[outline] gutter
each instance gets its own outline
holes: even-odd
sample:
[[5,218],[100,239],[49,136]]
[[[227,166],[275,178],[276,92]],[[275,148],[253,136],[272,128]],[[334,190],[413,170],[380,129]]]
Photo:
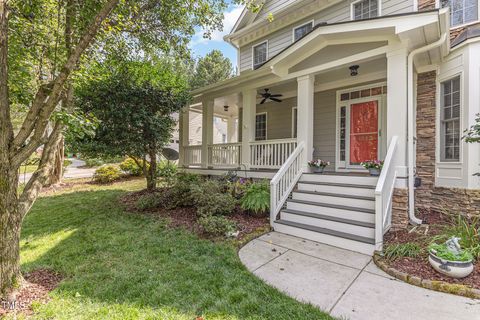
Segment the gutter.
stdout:
[[413,50],[408,56],[407,73],[408,71],[407,80],[407,84],[408,98],[407,103],[408,125],[408,136],[407,140],[408,144],[408,181],[409,203],[408,207],[409,219],[411,223],[417,225],[422,224],[422,220],[415,216],[415,203],[414,182],[415,178],[414,165],[415,162],[414,157],[415,144],[414,139],[414,101],[413,68],[413,60],[416,55],[438,47],[446,42],[448,33],[448,27],[441,35],[439,39],[435,42],[420,48]]

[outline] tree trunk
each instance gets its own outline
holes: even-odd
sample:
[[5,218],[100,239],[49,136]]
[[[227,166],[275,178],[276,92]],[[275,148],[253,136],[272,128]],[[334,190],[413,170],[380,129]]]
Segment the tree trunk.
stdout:
[[65,161],[64,152],[64,141],[63,136],[57,146],[56,154],[54,167],[50,179],[49,183],[53,185],[56,184],[61,183],[62,179],[63,179],[64,169],[64,159]]
[[157,169],[157,163],[156,154],[155,150],[150,150],[149,155],[150,161],[150,165],[147,176],[146,175],[147,181],[147,190],[151,191],[156,189],[157,185],[157,173],[156,175]]
[[19,247],[21,224],[21,216],[18,212],[18,196],[17,198],[18,177],[17,170],[8,167],[8,164],[0,164],[0,297],[8,297],[12,294],[14,289],[18,287],[21,283],[22,279],[20,271],[20,262]]

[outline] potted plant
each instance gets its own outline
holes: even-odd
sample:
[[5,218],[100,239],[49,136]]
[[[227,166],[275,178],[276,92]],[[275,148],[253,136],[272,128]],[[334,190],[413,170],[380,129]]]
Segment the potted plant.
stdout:
[[437,244],[435,243],[429,246],[429,262],[434,269],[438,272],[453,278],[462,278],[466,277],[472,273],[474,269],[472,254],[467,250],[462,250],[458,242],[460,238],[453,237],[443,244]]
[[361,163],[361,164],[365,169],[369,170],[370,175],[373,176],[379,176],[381,171],[383,167],[384,162],[380,160],[368,160],[366,161]]
[[318,173],[323,173],[325,167],[331,164],[330,163],[330,162],[319,159],[315,160],[312,160],[308,162],[309,167],[312,168],[313,172]]

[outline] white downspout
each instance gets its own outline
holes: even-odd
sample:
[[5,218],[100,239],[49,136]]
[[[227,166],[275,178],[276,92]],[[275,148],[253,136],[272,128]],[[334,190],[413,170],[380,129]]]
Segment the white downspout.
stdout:
[[415,216],[414,181],[414,150],[415,146],[414,139],[414,95],[413,72],[413,60],[416,55],[430,50],[440,46],[447,40],[447,31],[444,31],[441,36],[440,39],[435,42],[420,48],[414,49],[408,56],[407,75],[407,83],[408,99],[407,103],[408,117],[408,176],[409,207],[408,205],[410,222],[414,224],[421,224],[423,221]]

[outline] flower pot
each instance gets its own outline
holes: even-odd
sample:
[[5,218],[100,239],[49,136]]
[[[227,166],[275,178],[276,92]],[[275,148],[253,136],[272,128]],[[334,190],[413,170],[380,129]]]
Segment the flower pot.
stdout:
[[474,269],[473,261],[450,261],[442,259],[438,257],[429,250],[429,262],[434,269],[438,272],[453,278],[462,278],[466,277],[472,273]]
[[323,173],[324,171],[324,167],[313,167],[313,172],[316,173]]
[[380,169],[374,168],[370,168],[368,169],[371,176],[379,176],[380,174]]

